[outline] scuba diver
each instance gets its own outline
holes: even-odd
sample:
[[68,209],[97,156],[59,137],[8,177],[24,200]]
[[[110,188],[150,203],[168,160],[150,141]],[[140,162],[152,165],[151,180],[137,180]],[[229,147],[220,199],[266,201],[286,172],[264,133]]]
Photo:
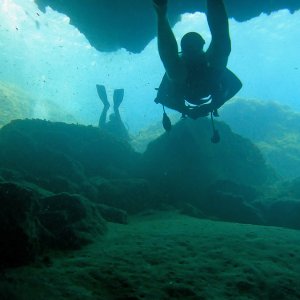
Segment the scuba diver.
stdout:
[[[223,104],[234,96],[241,89],[242,84],[235,74],[226,67],[231,48],[228,19],[224,4],[222,0],[207,0],[207,19],[212,37],[211,43],[206,51],[203,50],[205,42],[201,35],[195,32],[190,32],[184,35],[181,41],[181,53],[178,52],[178,46],[167,17],[168,0],[152,0],[157,17],[157,21],[158,51],[166,72],[158,89],[157,96],[155,102],[182,113],[182,117],[189,117],[193,119],[210,115],[213,124],[214,134],[218,134],[214,127],[213,116],[218,116],[218,110]],[[166,130],[170,130],[171,125],[164,109],[164,114],[163,123]],[[218,142],[218,137],[216,137],[214,142]]]
[[113,95],[113,107],[114,113],[110,114],[108,123],[106,121],[107,117],[107,113],[111,105],[109,104],[105,86],[96,84],[96,86],[98,95],[104,106],[99,120],[99,128],[111,133],[115,136],[124,140],[129,141],[130,139],[128,132],[122,121],[120,115],[119,108],[123,100],[124,94],[124,89],[115,89]]

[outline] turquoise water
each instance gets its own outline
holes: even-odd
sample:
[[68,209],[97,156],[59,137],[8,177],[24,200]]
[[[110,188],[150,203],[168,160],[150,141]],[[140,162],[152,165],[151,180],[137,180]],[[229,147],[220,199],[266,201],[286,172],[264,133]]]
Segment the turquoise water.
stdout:
[[[48,102],[54,102],[62,113],[71,114],[79,123],[97,125],[100,112],[102,108],[94,85],[98,83],[106,85],[110,97],[114,88],[125,88],[125,96],[121,111],[126,125],[131,132],[135,132],[161,118],[161,108],[153,103],[155,96],[155,88],[159,84],[163,71],[156,47],[156,39],[152,40],[140,54],[133,54],[124,49],[111,53],[103,53],[95,50],[78,30],[70,24],[69,18],[47,7],[45,14],[39,10],[33,0],[1,0],[0,5],[0,41],[1,49],[0,56],[1,64],[0,79],[18,86],[24,90],[37,101],[33,117],[49,119]],[[300,89],[296,86],[300,82],[299,57],[300,11],[290,14],[286,9],[269,15],[263,15],[243,23],[230,20],[232,47],[229,66],[242,79],[244,87],[238,96],[266,100],[275,100],[289,105],[296,110],[300,109],[299,101]],[[175,25],[175,32],[178,39],[189,30],[199,30],[205,38],[209,40],[209,34],[204,13],[182,15],[181,21]]]
[[[154,104],[155,90],[164,72],[157,50],[157,42],[154,38],[140,54],[133,54],[124,49],[109,53],[97,51],[71,23],[69,18],[48,8],[43,14],[32,0],[0,0],[0,237],[0,299],[25,300],[129,300],[203,299],[208,300],[232,299],[287,300],[300,299],[300,187],[300,160],[299,51],[300,11],[291,14],[286,10],[258,17],[243,23],[230,20],[232,47],[229,66],[241,79],[244,85],[237,98],[227,103],[220,112],[222,123],[216,120],[214,129],[209,118],[177,120],[168,109],[173,129],[165,134],[161,123],[162,107]],[[115,121],[96,128],[103,105],[97,95],[96,83],[104,104],[104,84],[111,104],[114,89],[125,88],[125,96],[119,112],[131,137],[122,137],[112,126],[120,124],[116,111]],[[179,39],[188,31],[199,30],[208,42],[210,38],[204,13],[184,14],[173,29]],[[218,144],[210,142],[216,131],[222,139]],[[270,99],[290,105],[292,109],[273,103]],[[120,103],[123,92],[119,90],[115,100]]]

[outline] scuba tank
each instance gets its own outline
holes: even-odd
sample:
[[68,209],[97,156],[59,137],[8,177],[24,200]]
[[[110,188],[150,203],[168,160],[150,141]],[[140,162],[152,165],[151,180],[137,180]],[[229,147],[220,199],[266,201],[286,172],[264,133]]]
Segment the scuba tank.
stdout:
[[169,132],[171,130],[172,126],[170,118],[168,117],[165,111],[165,108],[163,104],[163,118],[162,123],[164,128],[166,132]]

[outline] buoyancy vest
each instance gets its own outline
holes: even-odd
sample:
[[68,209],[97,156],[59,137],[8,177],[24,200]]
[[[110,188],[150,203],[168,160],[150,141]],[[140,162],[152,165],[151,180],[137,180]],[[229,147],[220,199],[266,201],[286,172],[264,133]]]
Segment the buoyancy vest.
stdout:
[[165,74],[158,89],[157,97],[155,100],[156,103],[160,103],[168,107],[176,110],[180,112],[184,111],[185,101],[195,105],[200,105],[207,102],[207,97],[211,97],[216,104],[217,109],[218,108],[235,95],[239,91],[242,86],[242,84],[236,75],[227,68],[222,69],[222,70],[211,67],[207,59],[205,53],[200,60],[190,65],[186,63],[187,73],[187,78],[183,84],[174,83],[168,78],[167,74]]
[[211,96],[213,89],[213,85],[214,81],[212,77],[213,73],[204,54],[202,59],[191,64],[185,64],[187,69],[187,77],[183,88],[184,90],[184,100],[190,103],[195,104],[200,104],[202,100],[210,96]]

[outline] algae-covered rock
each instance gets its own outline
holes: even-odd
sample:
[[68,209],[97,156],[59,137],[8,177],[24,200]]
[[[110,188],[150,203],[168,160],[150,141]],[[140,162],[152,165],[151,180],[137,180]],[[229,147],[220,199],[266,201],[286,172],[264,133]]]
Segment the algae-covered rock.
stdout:
[[282,199],[277,199],[273,201],[269,204],[265,210],[265,215],[267,223],[274,226],[287,227],[296,229],[300,229],[300,199],[286,198],[280,198]]
[[6,83],[0,81],[0,128],[14,119],[28,118],[33,116],[34,108],[33,110],[34,105],[31,101],[30,97],[23,92],[15,86],[10,84]]
[[267,194],[270,197],[265,197],[258,200],[256,204],[260,209],[263,213],[266,220],[267,224],[275,226],[287,227],[296,229],[300,229],[300,178],[296,178],[288,181],[282,181],[278,183],[273,187],[272,192]]
[[277,172],[277,173],[285,178],[291,179],[300,176],[300,114],[287,107],[274,102],[242,99],[238,99],[232,101],[222,108],[221,114],[223,119],[229,124],[233,131],[243,136],[248,138],[258,146],[267,161]]
[[105,223],[96,205],[93,204],[85,198],[79,195],[71,195],[66,193],[61,193],[40,199],[40,210],[38,216],[39,221],[45,230],[42,240],[46,247],[60,249],[77,249],[91,241],[95,235],[104,233],[106,228]]
[[137,213],[148,209],[157,207],[158,202],[157,195],[153,192],[153,188],[150,182],[142,178],[134,178],[114,179],[108,180],[101,178],[93,178],[93,185],[97,188],[98,192],[98,202],[105,204],[109,206],[124,210],[130,214]]
[[272,178],[274,178],[274,173],[266,164],[258,148],[248,140],[238,135],[233,133],[227,125],[218,122],[217,126],[221,136],[221,142],[218,144],[211,143],[211,138],[212,130],[208,119],[202,119],[195,121],[187,119],[176,124],[173,128],[170,133],[166,133],[156,140],[149,144],[148,148],[142,157],[141,174],[151,182],[155,184],[155,188],[165,197],[167,201],[173,204],[179,203],[185,201],[192,204],[196,204],[202,201],[206,194],[207,188],[217,181],[222,180],[230,180],[239,184],[261,186],[265,184]]
[[128,215],[126,211],[124,210],[119,209],[102,204],[99,204],[97,207],[101,214],[105,220],[110,222],[122,224],[127,224],[128,222]]
[[106,225],[104,220],[101,215],[101,207],[92,203],[87,199],[79,195],[71,195],[66,193],[50,195],[40,193],[38,189],[29,188],[24,185],[8,182],[1,182],[0,187],[0,268],[15,267],[27,264],[35,261],[38,256],[47,251],[53,249],[77,249],[90,242],[97,236],[106,232]]
[[242,196],[224,192],[216,191],[211,193],[209,198],[208,198],[200,204],[200,207],[203,212],[209,216],[212,216],[221,220],[241,223],[256,224],[264,224],[263,219],[260,215],[260,211],[245,201],[245,200]]
[[253,186],[242,184],[228,180],[218,180],[207,189],[207,194],[204,200],[199,204],[201,211],[208,216],[212,216],[221,220],[241,223],[258,224],[264,224],[263,213],[255,206],[255,202],[260,195],[260,191]]
[[0,82],[0,128],[7,124],[11,121],[16,119],[35,118],[41,118],[51,120],[53,121],[60,120],[67,122],[76,122],[75,118],[70,115],[69,113],[64,111],[49,99],[38,99],[32,96],[24,91],[19,87],[13,84],[1,81]]
[[39,120],[16,120],[3,127],[0,132],[0,167],[15,170],[27,175],[31,180],[35,180],[43,187],[55,192],[80,192],[82,183],[86,183],[86,177],[97,176],[102,176],[108,178],[119,178],[131,176],[139,155],[133,151],[129,144],[123,141],[120,141],[94,127],[88,126],[70,125],[63,123],[55,123]]
[[151,188],[146,179],[136,178],[136,167],[140,159],[140,155],[134,151],[128,142],[118,139],[96,127],[75,125],[38,120],[16,120],[3,127],[0,131],[0,171],[7,180],[15,179],[24,180],[34,183],[42,188],[55,193],[79,194],[94,202],[108,205],[109,207],[124,210],[131,213],[136,213],[153,204]]
[[39,253],[41,247],[39,240],[40,229],[36,216],[39,208],[37,196],[31,191],[19,185],[11,183],[4,182],[0,184],[0,236],[1,240],[0,247],[0,270],[4,267],[14,267],[28,263],[33,261]]

